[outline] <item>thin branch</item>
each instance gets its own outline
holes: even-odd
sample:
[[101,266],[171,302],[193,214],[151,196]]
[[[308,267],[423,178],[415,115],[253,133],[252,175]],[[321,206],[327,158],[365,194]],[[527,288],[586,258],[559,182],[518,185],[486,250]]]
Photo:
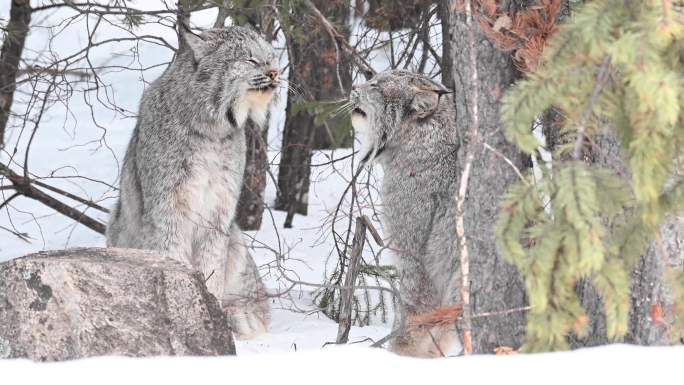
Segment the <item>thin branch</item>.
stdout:
[[481,141],[479,133],[479,111],[478,107],[479,95],[479,83],[477,61],[477,47],[471,6],[471,2],[467,0],[465,6],[467,33],[467,40],[469,55],[471,101],[471,112],[472,121],[468,134],[470,138],[470,144],[466,156],[458,192],[457,201],[456,228],[460,254],[461,282],[461,287],[460,291],[463,311],[463,320],[462,324],[463,336],[463,350],[465,355],[472,355],[472,328],[469,283],[469,259],[467,239],[464,222],[465,210],[464,206],[467,194],[469,179],[475,158],[476,150]]
[[89,207],[100,211],[104,213],[110,213],[110,210],[106,208],[99,205],[91,200],[85,199],[63,190],[53,186],[47,184],[37,180],[32,180],[29,182],[46,189],[61,195],[85,205]]
[[318,19],[323,27],[333,36],[338,46],[348,53],[354,60],[357,66],[367,80],[371,79],[376,73],[376,72],[363,56],[361,56],[335,28],[330,22],[318,9],[310,0],[304,0],[304,4],[311,10]]
[[13,171],[0,162],[0,175],[4,176],[14,184],[16,191],[24,196],[38,201],[60,213],[82,224],[96,232],[104,235],[106,227],[104,224],[76,209],[67,205],[38,189],[31,184],[29,179],[25,178]]
[[502,153],[493,147],[488,144],[489,143],[484,142],[483,145],[484,147],[502,159],[511,167],[522,182],[526,185],[530,183],[525,179],[523,175],[519,169],[513,162],[512,160],[511,160]]

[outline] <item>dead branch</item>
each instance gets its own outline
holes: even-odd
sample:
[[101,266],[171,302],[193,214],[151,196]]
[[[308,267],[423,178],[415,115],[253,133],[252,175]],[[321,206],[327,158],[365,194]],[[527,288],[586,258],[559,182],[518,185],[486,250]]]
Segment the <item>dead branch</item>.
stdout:
[[72,207],[65,204],[33,186],[30,180],[18,174],[5,165],[0,162],[0,175],[4,176],[14,185],[16,192],[21,194],[26,197],[36,200],[64,215],[100,234],[104,235],[106,226],[102,223]]
[[360,261],[366,238],[366,227],[365,222],[361,217],[357,217],[356,221],[355,230],[352,246],[351,255],[345,279],[345,286],[350,288],[342,291],[340,301],[338,331],[336,343],[341,344],[348,342],[348,337],[352,322],[352,303],[354,295],[354,286],[359,270]]

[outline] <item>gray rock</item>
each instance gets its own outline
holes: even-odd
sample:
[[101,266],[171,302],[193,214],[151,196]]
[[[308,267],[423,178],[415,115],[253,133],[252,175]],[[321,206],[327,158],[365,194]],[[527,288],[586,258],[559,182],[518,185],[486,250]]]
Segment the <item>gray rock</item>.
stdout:
[[33,254],[0,264],[0,358],[17,358],[22,357],[43,361],[54,361],[102,355],[146,356],[157,355],[225,355],[236,354],[230,326],[215,297],[208,292],[201,275],[172,260],[160,257],[150,252],[128,249],[82,248]]

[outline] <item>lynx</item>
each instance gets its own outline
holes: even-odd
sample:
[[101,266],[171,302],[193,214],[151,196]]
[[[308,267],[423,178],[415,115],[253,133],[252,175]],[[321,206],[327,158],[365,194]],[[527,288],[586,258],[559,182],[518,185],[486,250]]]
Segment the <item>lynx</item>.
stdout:
[[352,122],[356,134],[362,142],[363,161],[367,163],[375,161],[381,164],[384,173],[381,192],[384,228],[388,234],[399,273],[400,304],[394,323],[400,334],[391,344],[391,350],[403,355],[435,357],[448,352],[456,337],[454,327],[436,327],[428,331],[411,330],[410,323],[415,317],[458,302],[455,278],[457,274],[455,211],[458,174],[457,155],[459,139],[454,120],[455,116],[453,101],[447,89],[423,76],[404,71],[395,70],[378,74],[366,84],[357,86],[351,91]]
[[242,235],[234,220],[245,165],[246,151],[244,124],[247,119],[263,125],[279,81],[276,55],[272,47],[254,31],[240,27],[207,30],[199,36],[189,31],[183,33],[177,55],[166,71],[144,91],[140,105],[139,117],[124,159],[120,185],[120,198],[113,210],[107,232],[107,246],[158,250],[200,271],[206,277],[208,290],[217,297],[226,311],[239,338],[248,338],[266,331],[269,310],[263,285],[253,260],[242,241]]

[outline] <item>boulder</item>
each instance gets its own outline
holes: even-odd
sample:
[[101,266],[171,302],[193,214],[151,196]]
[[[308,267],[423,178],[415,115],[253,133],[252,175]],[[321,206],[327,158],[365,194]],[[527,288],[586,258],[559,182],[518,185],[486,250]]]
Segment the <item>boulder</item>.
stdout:
[[41,361],[53,361],[103,355],[145,356],[162,355],[206,355],[211,356],[236,354],[230,326],[216,298],[208,292],[202,276],[179,263],[147,251],[127,249],[82,248],[37,253],[0,264],[0,358],[28,358]]

